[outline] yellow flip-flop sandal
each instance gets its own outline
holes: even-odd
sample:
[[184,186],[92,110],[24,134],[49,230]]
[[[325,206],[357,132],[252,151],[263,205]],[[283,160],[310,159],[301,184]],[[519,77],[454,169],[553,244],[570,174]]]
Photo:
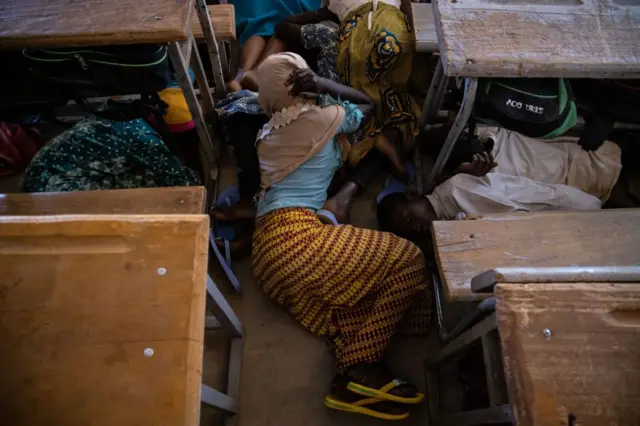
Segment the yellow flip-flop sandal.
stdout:
[[417,392],[415,397],[402,397],[388,393],[392,389],[405,383],[398,379],[394,379],[381,388],[377,389],[372,388],[350,381],[347,385],[347,389],[354,393],[382,400],[400,403],[403,404],[417,404],[423,401],[424,397],[424,393]]
[[376,398],[367,398],[353,402],[340,401],[331,395],[327,395],[324,400],[324,404],[329,408],[342,411],[361,414],[380,419],[387,420],[403,420],[409,417],[409,412],[396,414],[377,411],[367,407],[367,405],[374,404],[387,401]]

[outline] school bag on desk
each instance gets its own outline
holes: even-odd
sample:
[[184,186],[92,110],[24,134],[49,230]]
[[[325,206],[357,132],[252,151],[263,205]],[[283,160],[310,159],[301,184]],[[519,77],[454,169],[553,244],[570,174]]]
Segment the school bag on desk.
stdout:
[[572,80],[572,84],[575,88],[576,98],[578,105],[585,114],[585,128],[578,143],[587,151],[596,150],[608,139],[614,127],[615,122],[640,124],[640,80],[617,80],[605,79],[601,80],[587,79]]
[[552,138],[560,136],[575,125],[577,120],[577,110],[572,90],[568,82],[563,79],[517,78],[504,79],[500,78],[480,79],[474,109],[475,117],[478,121],[500,126],[533,138]]

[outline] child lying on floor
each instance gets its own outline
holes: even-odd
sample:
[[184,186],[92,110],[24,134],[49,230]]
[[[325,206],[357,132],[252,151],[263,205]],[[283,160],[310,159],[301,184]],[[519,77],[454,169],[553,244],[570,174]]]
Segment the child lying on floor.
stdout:
[[[620,185],[616,185],[622,169],[620,148],[612,142],[606,142],[596,151],[586,152],[577,145],[577,138],[564,137],[542,142],[505,129],[487,127],[478,129],[472,142],[465,140],[459,141],[447,166],[441,182],[432,193],[420,198],[412,198],[406,195],[402,185],[388,186],[378,198],[378,217],[380,228],[397,234],[415,236],[415,232],[427,232],[432,221],[452,219],[466,216],[516,212],[531,212],[547,210],[587,210],[600,209],[613,193],[624,193]],[[448,129],[437,130],[426,135],[428,145],[438,148],[443,145]]]

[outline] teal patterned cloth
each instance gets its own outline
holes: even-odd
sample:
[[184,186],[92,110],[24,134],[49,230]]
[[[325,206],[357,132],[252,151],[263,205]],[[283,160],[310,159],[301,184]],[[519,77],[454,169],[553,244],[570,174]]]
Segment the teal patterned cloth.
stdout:
[[124,122],[112,121],[91,116],[58,136],[38,152],[29,165],[22,180],[21,187],[22,192],[46,192],[183,186],[197,185],[200,181],[193,171],[183,166],[169,150],[160,137],[147,122],[142,119]]

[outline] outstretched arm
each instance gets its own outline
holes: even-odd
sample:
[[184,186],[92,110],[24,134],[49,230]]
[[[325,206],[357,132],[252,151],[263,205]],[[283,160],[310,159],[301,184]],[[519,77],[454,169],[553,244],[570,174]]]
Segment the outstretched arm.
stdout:
[[328,94],[334,98],[360,105],[374,105],[374,101],[366,94],[350,87],[316,75],[312,70],[308,68],[298,69],[292,72],[290,78],[284,83],[288,86],[292,86],[291,93],[294,96],[309,93],[314,95],[319,94]]

